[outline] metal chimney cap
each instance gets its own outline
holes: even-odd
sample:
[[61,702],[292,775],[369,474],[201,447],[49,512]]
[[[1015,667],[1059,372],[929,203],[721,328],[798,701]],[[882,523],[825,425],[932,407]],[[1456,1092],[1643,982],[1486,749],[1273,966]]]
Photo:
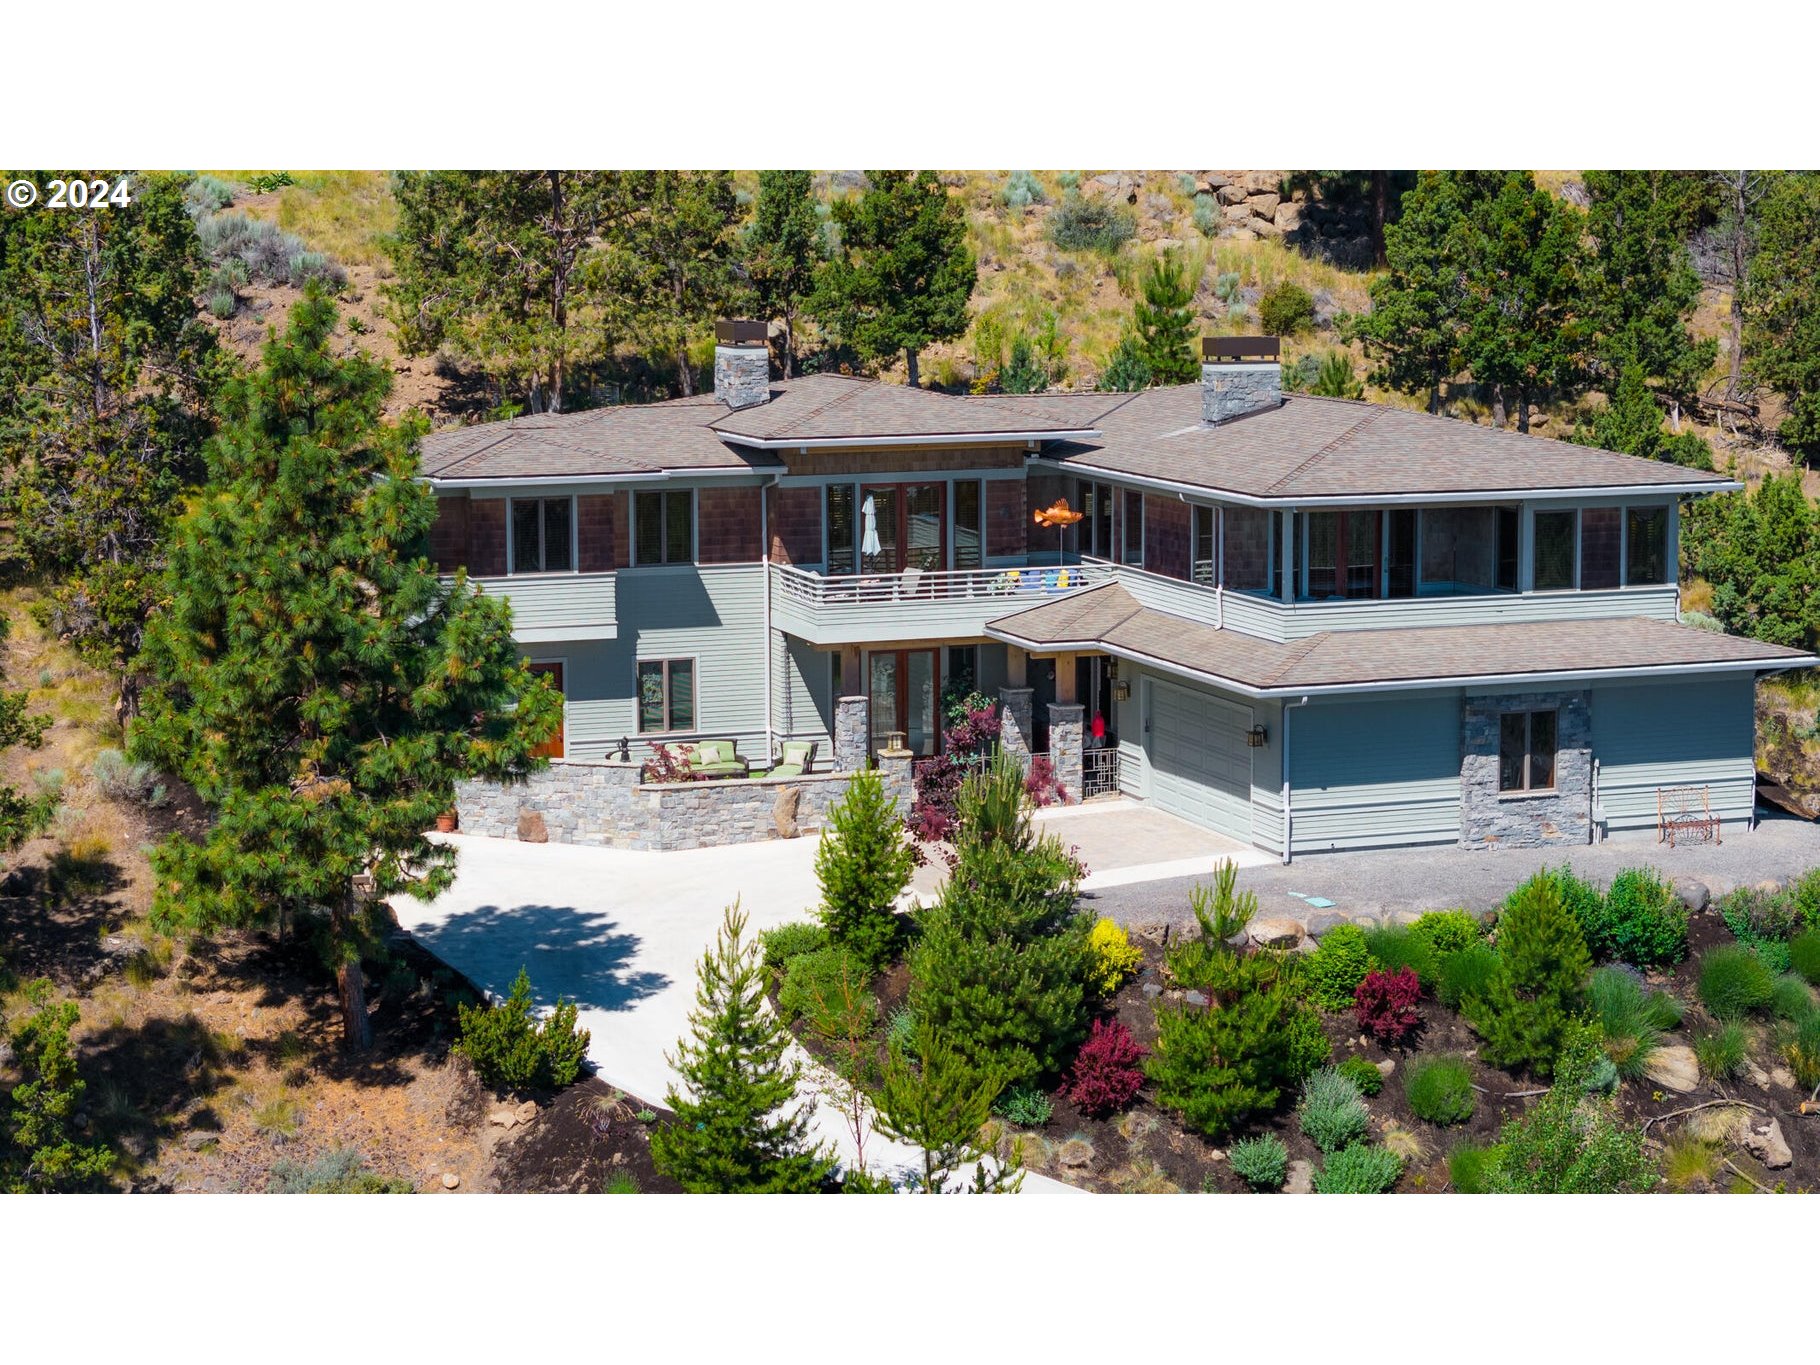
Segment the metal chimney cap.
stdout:
[[1280,357],[1280,336],[1259,336],[1255,337],[1207,337],[1203,339],[1203,360],[1209,363],[1238,363],[1268,361],[1278,361]]
[[768,324],[762,321],[725,319],[717,321],[715,331],[717,344],[739,346],[755,346],[768,344]]

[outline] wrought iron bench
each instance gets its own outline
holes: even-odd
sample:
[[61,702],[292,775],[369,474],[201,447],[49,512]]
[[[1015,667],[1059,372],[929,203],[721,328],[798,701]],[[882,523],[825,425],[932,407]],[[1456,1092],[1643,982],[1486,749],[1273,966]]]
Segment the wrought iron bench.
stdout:
[[1672,849],[1679,838],[1703,842],[1722,843],[1721,818],[1713,813],[1710,806],[1709,789],[1705,787],[1658,788],[1658,842],[1667,842]]

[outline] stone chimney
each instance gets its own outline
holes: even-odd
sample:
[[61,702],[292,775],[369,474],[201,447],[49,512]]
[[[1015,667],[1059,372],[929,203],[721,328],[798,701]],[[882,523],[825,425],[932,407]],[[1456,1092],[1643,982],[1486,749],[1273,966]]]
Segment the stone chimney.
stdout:
[[717,323],[714,374],[715,397],[734,411],[766,402],[769,397],[769,357],[766,322],[746,320],[722,320]]
[[1244,415],[1276,407],[1282,404],[1280,338],[1274,337],[1204,338],[1202,372],[1203,424],[1214,425]]

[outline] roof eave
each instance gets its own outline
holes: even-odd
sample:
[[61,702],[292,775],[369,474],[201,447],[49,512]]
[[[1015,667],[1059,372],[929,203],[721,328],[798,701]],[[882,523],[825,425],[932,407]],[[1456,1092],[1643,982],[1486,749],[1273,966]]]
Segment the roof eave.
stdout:
[[659,482],[682,479],[713,478],[769,478],[779,471],[774,469],[734,468],[719,466],[706,466],[697,468],[658,469],[647,472],[599,474],[545,475],[529,476],[505,475],[444,478],[428,473],[418,477],[435,488],[452,490],[506,487],[546,487],[566,485],[611,485]]
[[1044,431],[1017,431],[929,434],[876,435],[832,437],[757,437],[711,428],[725,442],[760,449],[810,449],[840,447],[967,444],[978,445],[1049,441],[1098,439],[1101,433],[1095,429]]

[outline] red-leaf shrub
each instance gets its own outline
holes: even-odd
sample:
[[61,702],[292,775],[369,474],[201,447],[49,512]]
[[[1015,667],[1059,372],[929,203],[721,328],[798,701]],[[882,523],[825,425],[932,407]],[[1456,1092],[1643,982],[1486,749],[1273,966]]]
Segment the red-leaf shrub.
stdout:
[[672,746],[656,741],[652,746],[651,756],[644,763],[640,779],[647,784],[663,784],[693,781],[697,776],[690,764],[692,749],[685,745]]
[[1417,1005],[1420,995],[1420,983],[1416,972],[1407,966],[1390,973],[1375,970],[1368,973],[1355,989],[1355,1014],[1359,1025],[1381,1042],[1391,1043],[1399,1042],[1420,1023]]
[[955,826],[957,795],[965,778],[996,745],[999,732],[998,707],[991,705],[966,711],[943,729],[942,753],[913,767],[913,807],[907,823],[914,839],[924,842],[936,842],[949,839]]
[[1121,1022],[1100,1019],[1094,1022],[1088,1039],[1077,1054],[1070,1079],[1064,1089],[1067,1097],[1089,1117],[1101,1117],[1125,1108],[1134,1100],[1145,1078],[1141,1063],[1148,1050],[1134,1040],[1129,1030]]
[[1039,807],[1064,803],[1067,799],[1065,789],[1058,780],[1051,759],[1045,754],[1032,755],[1025,782],[1025,789],[1034,804]]

